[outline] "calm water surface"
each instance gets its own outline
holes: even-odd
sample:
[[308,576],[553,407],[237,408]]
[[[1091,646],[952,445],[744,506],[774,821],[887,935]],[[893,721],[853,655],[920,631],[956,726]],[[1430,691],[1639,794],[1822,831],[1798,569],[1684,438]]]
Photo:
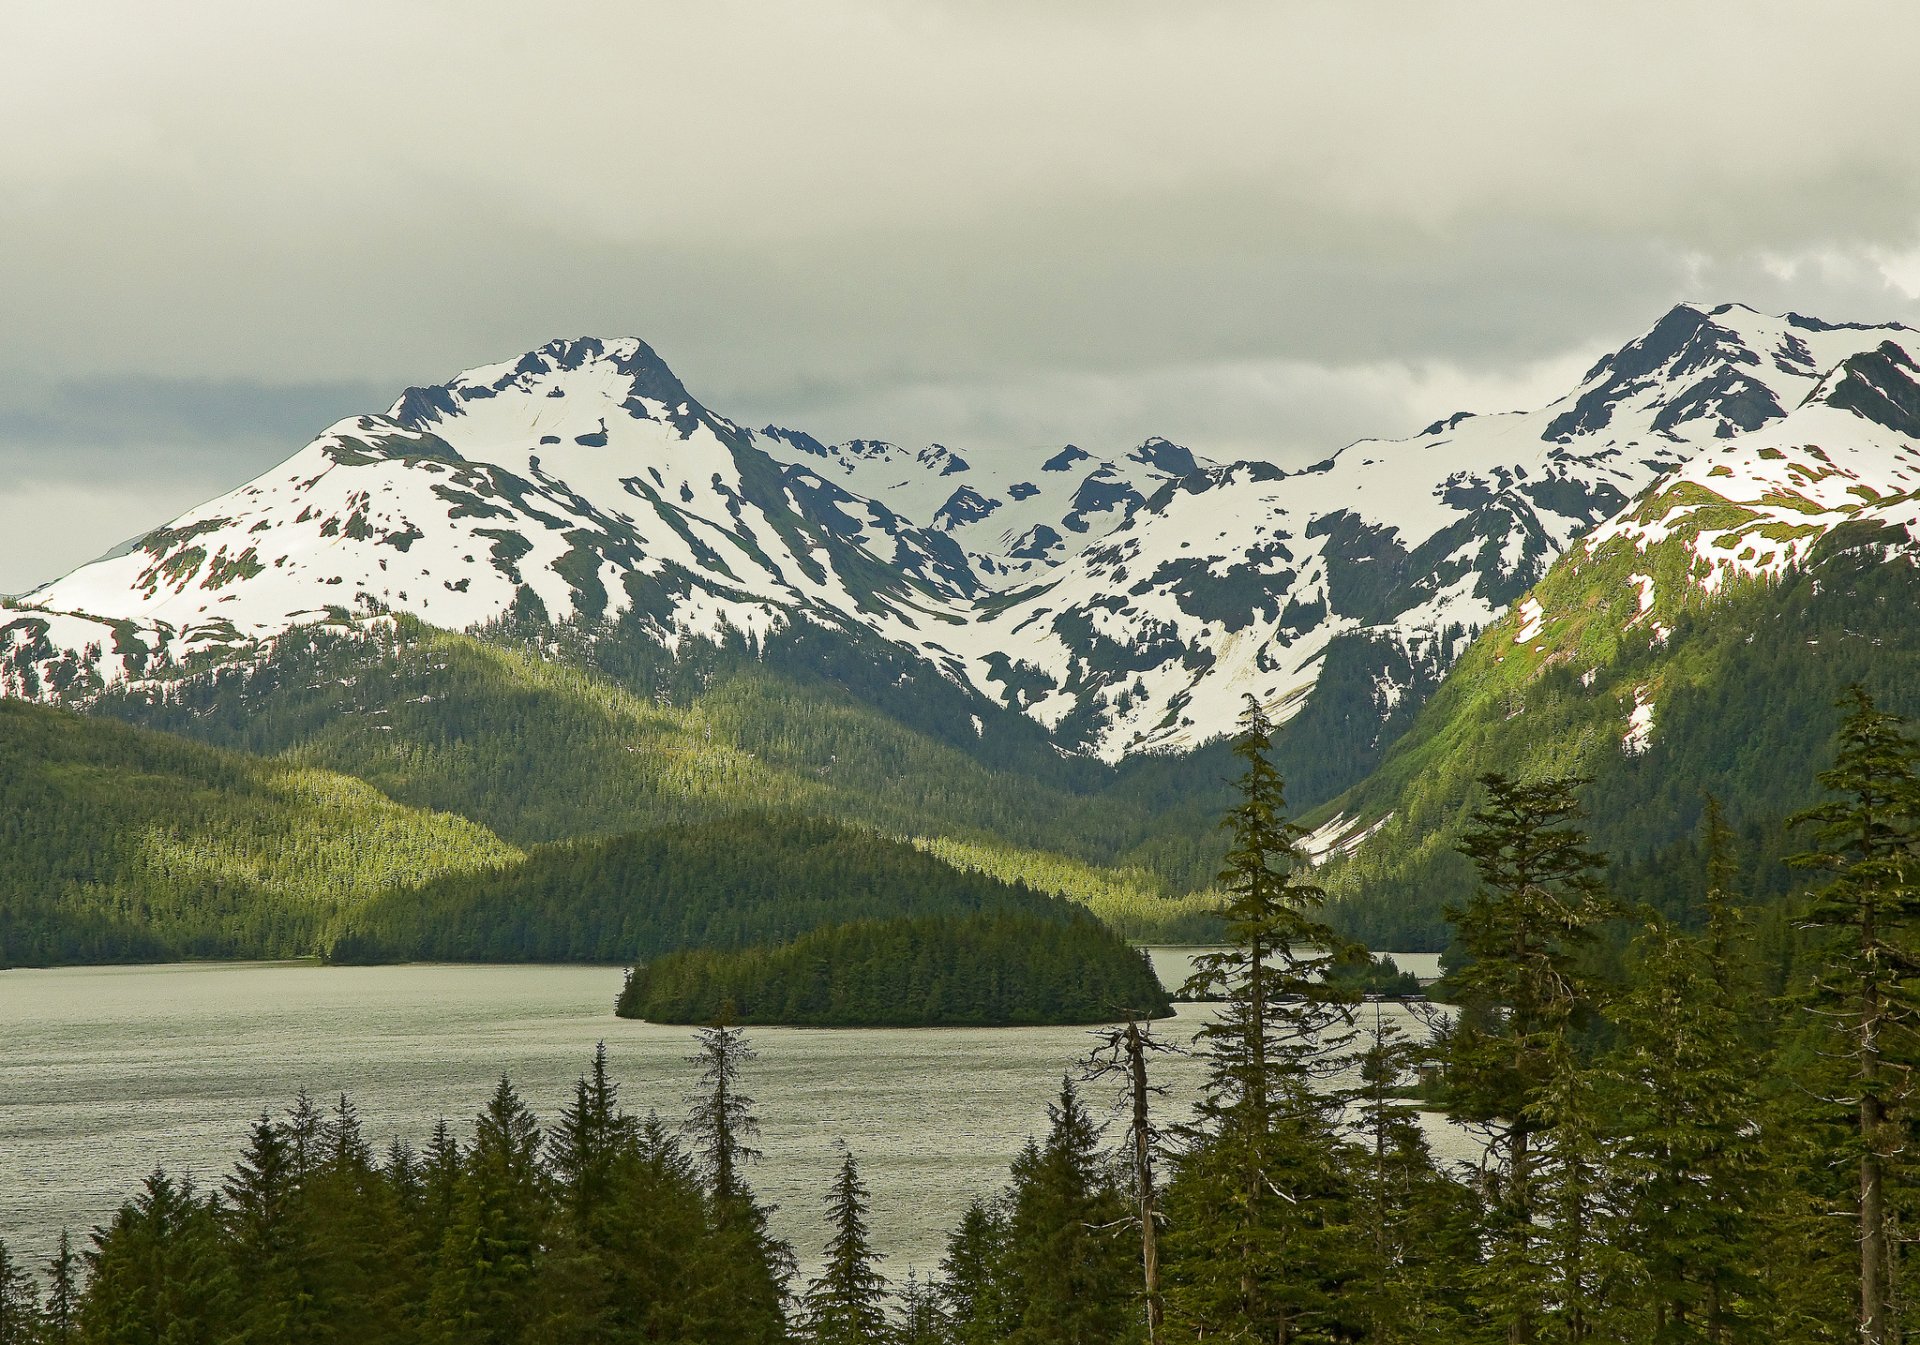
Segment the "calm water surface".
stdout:
[[[693,1080],[691,1030],[616,1019],[610,1009],[622,972],[573,966],[418,966],[349,968],[287,963],[0,971],[0,1234],[19,1255],[39,1260],[64,1225],[78,1236],[103,1221],[155,1166],[217,1186],[261,1110],[281,1111],[301,1087],[322,1100],[347,1090],[377,1145],[398,1134],[419,1145],[441,1117],[465,1128],[503,1072],[544,1120],[556,1114],[601,1039],[628,1109],[681,1118]],[[820,1208],[842,1141],[851,1146],[873,1191],[872,1228],[894,1274],[937,1263],[945,1233],[972,1197],[998,1190],[1022,1141],[1046,1127],[1045,1104],[1093,1043],[1085,1028],[862,1030],[755,1028],[748,1085],[762,1119],[765,1160],[751,1175],[758,1194],[779,1206],[773,1226],[810,1263],[824,1237]],[[1155,1064],[1178,1109],[1189,1103],[1202,1066],[1171,1056]],[[1185,1005],[1160,1034],[1188,1039],[1205,1010]],[[1156,950],[1156,968],[1177,984],[1185,950]],[[1097,1115],[1106,1115],[1105,1091],[1088,1095]]]

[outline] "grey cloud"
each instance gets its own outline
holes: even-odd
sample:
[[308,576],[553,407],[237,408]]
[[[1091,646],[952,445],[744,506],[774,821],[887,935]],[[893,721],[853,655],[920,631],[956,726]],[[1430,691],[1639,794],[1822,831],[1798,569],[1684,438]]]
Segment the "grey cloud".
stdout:
[[1920,296],[1886,281],[1889,255],[1920,275],[1920,138],[1900,134],[1920,9],[1902,0],[1857,0],[1846,17],[1786,0],[1622,0],[1603,6],[1388,1],[1375,5],[1068,3],[582,3],[532,26],[508,3],[145,6],[38,6],[0,52],[0,118],[35,130],[0,146],[0,481],[0,531],[23,518],[23,483],[106,475],[151,483],[154,506],[241,480],[342,414],[384,406],[397,391],[573,333],[644,336],[717,411],[816,431],[997,446],[1166,434],[1213,454],[1317,455],[1359,435],[1404,433],[1453,408],[1428,399],[1530,394],[1574,355],[1629,340],[1680,298],[1920,323]]
[[0,406],[0,477],[13,484],[99,481],[104,475],[121,482],[169,482],[186,479],[210,485],[232,485],[284,458],[335,420],[357,412],[385,409],[394,392],[365,383],[277,384],[245,379],[173,379],[128,375],[67,380],[39,388],[11,388]]

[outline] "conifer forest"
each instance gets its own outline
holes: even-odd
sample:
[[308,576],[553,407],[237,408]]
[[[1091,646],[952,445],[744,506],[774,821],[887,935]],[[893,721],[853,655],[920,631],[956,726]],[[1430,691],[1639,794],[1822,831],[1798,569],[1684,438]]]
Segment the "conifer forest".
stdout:
[[[1915,1287],[1920,1039],[1920,750],[1910,726],[1854,691],[1821,783],[1827,799],[1795,820],[1794,863],[1815,879],[1778,941],[1755,939],[1756,910],[1734,883],[1736,842],[1716,803],[1706,806],[1704,881],[1679,915],[1627,908],[1606,886],[1569,777],[1521,781],[1490,773],[1461,847],[1481,881],[1449,915],[1458,935],[1444,977],[1410,1032],[1385,1019],[1336,967],[1351,949],[1326,920],[1257,708],[1234,745],[1242,768],[1225,825],[1223,939],[1182,992],[1212,1008],[1192,1043],[1156,1032],[1150,1012],[1093,1032],[998,1191],[975,1199],[951,1227],[940,1264],[893,1274],[870,1233],[858,1154],[848,1149],[822,1201],[823,1263],[802,1273],[755,1194],[754,1046],[726,1008],[691,1034],[684,1097],[624,1099],[600,1048],[557,1116],[536,1118],[505,1077],[471,1120],[374,1152],[349,1095],[262,1115],[217,1185],[154,1172],[101,1228],[0,1254],[0,1342],[612,1342],[1158,1345],[1162,1342],[1898,1342],[1920,1323]],[[1171,1111],[1155,1072],[1170,1051],[1198,1052],[1207,1073],[1196,1105]],[[1477,1162],[1439,1161],[1422,1118],[1470,1133]]]

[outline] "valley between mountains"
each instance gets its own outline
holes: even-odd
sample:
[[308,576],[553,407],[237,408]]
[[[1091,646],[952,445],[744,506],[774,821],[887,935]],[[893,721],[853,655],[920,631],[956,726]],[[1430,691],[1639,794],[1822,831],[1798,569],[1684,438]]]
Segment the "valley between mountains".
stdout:
[[[1342,926],[1378,947],[1437,948],[1473,870],[1453,848],[1484,770],[1584,774],[1588,824],[1622,896],[1674,909],[1697,883],[1699,810],[1712,792],[1748,841],[1744,889],[1763,902],[1801,882],[1782,862],[1781,819],[1813,799],[1844,686],[1859,682],[1895,713],[1920,710],[1920,331],[1683,304],[1607,357],[1551,405],[1502,415],[1444,414],[1411,439],[1358,441],[1305,468],[1209,458],[1204,445],[1054,446],[1025,455],[814,438],[799,428],[745,426],[702,404],[650,347],[635,339],[560,340],[333,425],[278,467],[0,610],[0,755],[6,759],[0,963],[308,954],[605,960],[793,939],[852,919],[1085,918],[1132,939],[1206,939],[1230,764],[1223,744],[1250,696],[1281,726],[1274,749]],[[777,881],[702,879],[743,853]]]

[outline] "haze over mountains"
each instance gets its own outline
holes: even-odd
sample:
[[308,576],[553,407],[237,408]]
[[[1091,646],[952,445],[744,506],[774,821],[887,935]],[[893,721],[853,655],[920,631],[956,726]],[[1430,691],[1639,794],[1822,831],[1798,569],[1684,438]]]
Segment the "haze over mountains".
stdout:
[[[522,612],[590,626],[620,618],[668,650],[734,630],[761,642],[804,627],[834,638],[874,639],[1038,723],[1060,748],[1106,759],[1191,748],[1228,732],[1249,692],[1287,719],[1335,669],[1341,696],[1387,718],[1405,698],[1422,699],[1471,640],[1535,584],[1578,537],[1647,539],[1672,522],[1628,505],[1668,472],[1667,494],[1737,498],[1766,518],[1715,538],[1711,572],[1775,573],[1826,527],[1863,513],[1898,523],[1911,496],[1918,334],[1904,327],[1843,325],[1728,306],[1677,307],[1552,404],[1529,412],[1443,418],[1407,441],[1361,441],[1302,471],[1254,460],[1220,464],[1162,439],[1107,457],[1070,445],[976,467],[961,446],[912,449],[868,439],[827,445],[795,429],[743,427],[702,405],[638,339],[561,341],[432,387],[408,389],[386,412],[340,421],[276,469],[154,531],[127,553],[97,561],[0,609],[0,687],[10,694],[64,699],[189,663],[249,657],[290,626],[395,611],[458,630]],[[1780,457],[1805,443],[1830,456]]]

